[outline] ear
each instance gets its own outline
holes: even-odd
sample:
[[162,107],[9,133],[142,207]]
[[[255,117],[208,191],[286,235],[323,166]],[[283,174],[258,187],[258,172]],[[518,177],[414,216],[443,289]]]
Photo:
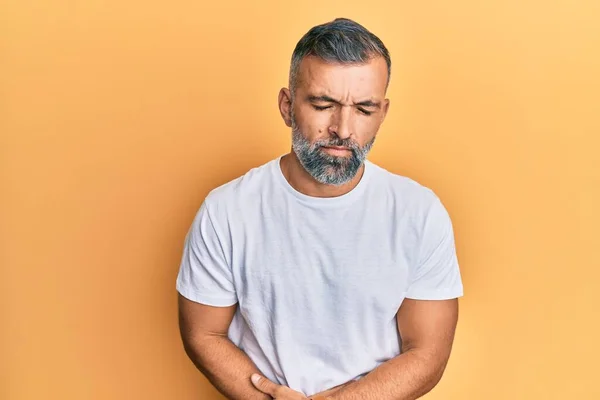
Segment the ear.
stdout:
[[279,109],[282,117],[285,123],[288,127],[292,127],[292,120],[291,116],[292,106],[292,99],[290,91],[288,88],[282,88],[279,93],[278,100]]
[[382,113],[380,124],[382,124],[386,117],[389,109],[390,104],[390,100],[386,98],[383,102]]

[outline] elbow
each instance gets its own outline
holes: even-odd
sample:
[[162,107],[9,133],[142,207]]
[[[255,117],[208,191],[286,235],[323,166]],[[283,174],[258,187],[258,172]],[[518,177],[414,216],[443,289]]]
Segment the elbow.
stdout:
[[415,395],[414,399],[420,398],[434,389],[441,380],[443,374],[444,368],[439,369],[435,368],[437,369],[432,369],[430,373],[422,377],[421,384],[414,394]]
[[[204,375],[208,376],[209,371],[208,370],[211,364],[211,360],[214,361],[215,357],[218,357],[218,350],[223,343],[223,336],[219,335],[212,335],[208,334],[204,335],[190,335],[182,334],[181,337],[184,350],[187,356],[192,362]],[[225,340],[229,340],[226,337]]]
[[445,371],[447,364],[448,359],[443,359],[445,360],[440,360],[436,362],[432,362],[432,366],[424,389],[427,390],[422,394],[424,394],[432,390],[441,380]]
[[183,348],[186,354],[192,363],[201,373],[207,377],[209,377],[210,373],[207,367],[206,350],[203,346],[202,342],[189,339],[182,338]]
[[197,352],[195,347],[192,343],[194,342],[190,340],[182,337],[182,342],[183,348],[187,356],[193,360],[196,356]]
[[420,382],[421,380],[420,388],[416,394],[420,397],[431,391],[441,380],[447,366],[448,358],[447,356],[440,357],[440,354],[433,351],[428,351],[424,349],[411,348],[406,350],[414,356],[420,360],[419,364],[422,366],[420,377],[421,376]]

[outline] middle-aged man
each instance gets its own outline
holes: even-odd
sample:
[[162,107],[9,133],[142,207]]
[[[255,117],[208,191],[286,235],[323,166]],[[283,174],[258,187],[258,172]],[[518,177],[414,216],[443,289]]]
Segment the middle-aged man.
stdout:
[[277,399],[388,400],[416,399],[429,391],[439,382],[449,358],[458,317],[458,299],[463,293],[451,222],[447,211],[433,191],[408,178],[394,174],[365,159],[390,106],[386,95],[392,61],[386,48],[376,36],[357,23],[347,19],[337,19],[310,29],[299,41],[292,56],[288,87],[279,92],[279,109],[283,119],[292,132],[292,150],[211,191],[199,209],[187,235],[177,282],[181,333],[186,353],[217,389],[230,399],[250,400]]

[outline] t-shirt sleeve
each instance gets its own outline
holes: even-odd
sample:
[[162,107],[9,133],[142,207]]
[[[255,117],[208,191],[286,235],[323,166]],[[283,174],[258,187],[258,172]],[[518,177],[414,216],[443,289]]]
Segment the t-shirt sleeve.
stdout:
[[436,197],[424,220],[422,234],[417,257],[417,264],[411,272],[410,283],[405,297],[418,300],[442,300],[455,298],[463,296],[463,287],[456,254],[454,237],[452,224],[448,213],[440,200]]
[[213,306],[230,306],[238,302],[233,282],[231,270],[226,258],[223,243],[220,239],[210,214],[205,200],[199,209],[185,238],[183,254],[176,282],[177,291],[183,296],[192,301]]

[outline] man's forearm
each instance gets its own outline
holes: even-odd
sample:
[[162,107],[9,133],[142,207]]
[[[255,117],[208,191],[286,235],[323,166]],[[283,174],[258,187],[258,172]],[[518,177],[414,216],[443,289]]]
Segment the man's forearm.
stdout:
[[222,336],[215,336],[210,338],[200,339],[184,345],[186,352],[194,364],[221,393],[231,400],[268,400],[272,398],[260,392],[251,384],[250,377],[253,373],[261,373],[248,356],[226,337]]
[[447,360],[439,360],[439,356],[415,349],[406,352],[380,365],[358,381],[351,383],[332,395],[328,396],[327,400],[411,400],[419,398],[431,390],[441,379]]

